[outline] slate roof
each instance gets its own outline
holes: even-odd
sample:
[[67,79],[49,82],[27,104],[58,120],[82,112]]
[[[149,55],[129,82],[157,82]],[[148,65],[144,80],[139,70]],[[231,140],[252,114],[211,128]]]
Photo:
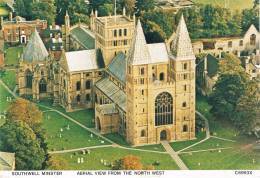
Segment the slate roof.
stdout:
[[116,56],[117,57],[113,58],[111,62],[108,66],[107,71],[117,78],[118,79],[123,83],[125,83],[126,77],[126,57],[124,53],[123,52],[119,52]]
[[96,111],[98,111],[104,115],[106,115],[115,114],[119,112],[116,110],[116,107],[114,103],[113,103],[111,104],[98,105],[96,109],[98,110]]
[[182,15],[180,20],[176,31],[176,35],[173,41],[172,50],[175,60],[185,60],[196,59],[194,54],[191,42],[185,21],[183,15]]
[[75,28],[70,31],[71,36],[76,40],[83,46],[87,49],[94,49],[95,47],[95,38],[91,31],[88,30],[83,27],[79,26]]
[[36,29],[35,30],[32,34],[29,41],[26,46],[24,50],[23,56],[23,60],[28,62],[43,61],[49,56],[48,51],[47,51],[45,46]]
[[15,161],[15,154],[13,153],[4,152],[0,152],[0,170],[11,170],[13,169],[13,165]]
[[126,95],[124,91],[122,90],[116,85],[111,81],[110,82],[109,78],[105,77],[97,82],[95,86],[117,105],[124,111],[126,112]]
[[149,52],[151,59],[151,63],[159,63],[168,62],[168,55],[167,48],[165,43],[155,43],[151,44],[147,44]]
[[127,58],[128,63],[132,64],[133,65],[141,65],[151,63],[151,60],[149,52],[147,45],[142,27],[140,20],[138,20],[138,21],[133,38],[131,46],[129,51],[128,60]]

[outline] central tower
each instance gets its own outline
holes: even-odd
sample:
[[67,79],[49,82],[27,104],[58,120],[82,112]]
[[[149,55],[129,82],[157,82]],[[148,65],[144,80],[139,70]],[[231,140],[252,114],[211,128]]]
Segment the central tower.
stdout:
[[125,11],[124,9],[123,11],[123,15],[106,16],[102,17],[98,17],[98,13],[96,10],[95,14],[91,12],[91,30],[95,33],[96,41],[96,48],[101,50],[105,63],[106,66],[110,63],[113,58],[121,51],[127,54],[128,51],[130,47],[131,42],[135,27],[135,16],[133,16],[133,18],[126,16]]

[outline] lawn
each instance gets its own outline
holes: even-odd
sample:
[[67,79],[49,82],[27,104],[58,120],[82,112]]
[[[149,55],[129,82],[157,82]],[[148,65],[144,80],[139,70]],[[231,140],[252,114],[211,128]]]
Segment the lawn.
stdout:
[[19,63],[19,56],[21,56],[23,51],[23,47],[19,46],[17,47],[11,47],[6,50],[5,64],[8,65],[18,65]]
[[179,141],[170,143],[171,147],[176,151],[182,150],[183,149],[200,141],[204,139],[206,136],[205,132],[199,132],[196,136],[197,138],[193,140],[183,141]]
[[205,4],[209,4],[216,5],[222,7],[226,7],[232,10],[233,11],[237,10],[241,10],[249,8],[252,8],[253,6],[253,0],[195,0],[192,2],[196,3]]
[[204,150],[209,149],[222,148],[231,147],[235,146],[236,143],[228,141],[223,140],[216,138],[209,138],[209,139],[201,143],[186,150],[184,151],[186,152],[191,151]]
[[[244,149],[235,148],[233,149],[222,150],[221,152],[216,151],[212,151],[200,152],[190,154],[188,153],[179,155],[182,159],[190,169],[197,170],[218,170],[225,169],[225,170],[229,169],[231,170],[236,169],[240,169],[259,170],[260,168],[260,152],[253,152],[252,150],[248,150]],[[254,159],[255,163],[253,163],[253,159]]]
[[[58,105],[57,106],[53,106],[51,100],[43,100],[42,102],[41,100],[39,104],[49,107],[53,109],[55,109],[62,112],[71,117],[75,120],[79,122],[89,128],[93,128],[95,127],[94,118],[94,109],[87,109],[71,112],[66,112],[64,108]],[[47,108],[41,107],[40,106],[41,110],[48,110]]]
[[[4,113],[4,111],[6,111],[11,101],[7,101],[7,97],[10,97],[12,101],[13,96],[12,98],[11,94],[0,84],[0,115],[3,115]],[[4,125],[5,120],[2,116],[0,119],[0,127],[3,123]]]
[[[59,114],[55,112],[46,111],[48,112],[44,112],[44,118],[43,127],[46,131],[47,135],[47,141],[49,149],[50,150],[58,150],[69,149],[85,147],[100,145],[104,145],[109,144],[108,142],[104,141],[104,143],[100,143],[102,139],[98,137],[74,123],[73,122],[68,120]],[[69,124],[69,131],[67,128]],[[61,134],[61,138],[60,139],[60,134]],[[61,128],[63,131],[61,132]],[[93,137],[90,136],[92,135]]]
[[103,135],[104,136],[110,140],[111,140],[116,143],[122,146],[130,147],[130,145],[126,142],[125,138],[120,135],[117,133],[112,133]]
[[160,144],[154,144],[152,145],[141,146],[135,147],[133,148],[140,149],[149,150],[156,151],[165,152],[165,151],[164,147]]
[[[105,170],[110,169],[112,168],[108,166],[104,166],[101,162],[101,159],[106,160],[107,163],[112,163],[112,162],[121,158],[127,155],[135,155],[139,157],[140,157],[141,161],[144,165],[150,165],[159,160],[160,164],[159,166],[155,166],[155,169],[162,170],[174,170],[178,169],[177,165],[176,164],[168,154],[154,153],[144,152],[138,151],[128,150],[117,148],[110,147],[108,148],[104,148],[92,149],[91,148],[89,156],[87,153],[86,155],[80,154],[74,155],[73,153],[59,154],[55,154],[59,157],[62,157],[68,161],[68,168],[72,170]],[[78,158],[84,158],[84,163],[82,164],[78,164],[77,161]]]
[[14,70],[7,70],[9,71],[5,71],[2,75],[1,73],[1,78],[2,80],[8,87],[9,88],[12,90],[15,88],[16,84],[16,71]]

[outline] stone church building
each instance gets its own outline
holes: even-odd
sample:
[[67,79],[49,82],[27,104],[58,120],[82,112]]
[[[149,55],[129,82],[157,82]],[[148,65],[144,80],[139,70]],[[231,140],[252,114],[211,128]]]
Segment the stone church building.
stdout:
[[[91,14],[90,30],[84,26],[70,27],[69,16],[66,15],[62,34],[64,45],[60,59],[54,58],[52,52],[47,50],[35,29],[21,57],[17,78],[20,95],[31,97],[36,101],[51,97],[53,104],[58,104],[65,108],[68,112],[79,109],[91,108],[95,109],[95,121],[96,129],[102,134],[117,132],[124,137],[132,145],[154,144],[164,140],[172,141],[177,140],[187,140],[195,138],[195,57],[187,28],[182,15],[176,32],[173,38],[166,43],[147,44],[140,20],[136,23],[135,17],[126,16],[125,9],[122,15],[99,17],[97,12]],[[75,52],[74,44],[79,46]],[[83,34],[89,34],[88,38]],[[74,51],[69,51],[73,47]]]

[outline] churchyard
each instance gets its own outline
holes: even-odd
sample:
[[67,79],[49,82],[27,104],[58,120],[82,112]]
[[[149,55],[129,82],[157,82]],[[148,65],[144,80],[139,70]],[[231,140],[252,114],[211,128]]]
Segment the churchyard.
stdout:
[[[161,144],[136,147],[131,147],[122,137],[117,134],[111,134],[103,135],[108,139],[115,143],[112,144],[103,138],[92,133],[94,126],[93,120],[94,114],[94,110],[82,110],[68,113],[61,107],[52,105],[50,101],[44,101],[37,104],[43,113],[43,126],[46,130],[47,142],[50,153],[66,160],[68,164],[69,169],[73,170],[88,169],[111,169],[111,163],[129,154],[138,156],[144,165],[149,165],[156,163],[155,169],[179,169],[175,162],[165,150]],[[178,153],[180,157],[189,169],[260,169],[260,153],[252,151],[252,144],[253,140],[249,140],[239,136],[237,131],[229,124],[223,121],[220,121],[214,118],[209,111],[210,107],[205,98],[201,97],[197,97],[197,110],[207,117],[209,122],[210,128],[211,138],[206,139],[205,131],[198,132],[195,140],[188,141],[174,142],[170,143],[173,149]],[[4,124],[4,113],[13,99],[12,95],[0,84],[0,107],[1,117],[0,124]],[[15,73],[11,70],[6,73],[1,79],[12,91],[15,83]],[[66,117],[70,117],[73,121],[70,120]],[[90,127],[90,131],[85,129]],[[78,122],[78,124],[72,121]]]

